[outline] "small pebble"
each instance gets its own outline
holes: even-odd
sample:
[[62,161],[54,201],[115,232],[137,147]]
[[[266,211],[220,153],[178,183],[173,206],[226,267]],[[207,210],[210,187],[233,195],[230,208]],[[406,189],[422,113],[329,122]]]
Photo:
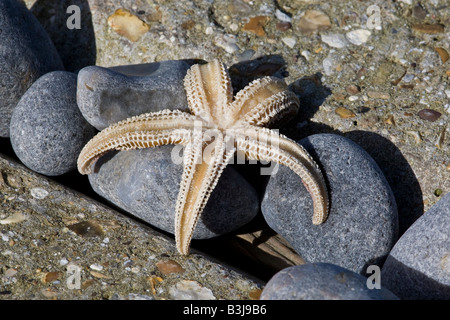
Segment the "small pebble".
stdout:
[[446,96],[447,96],[448,99],[450,99],[450,89],[447,89],[444,91]]
[[15,276],[17,274],[17,270],[12,268],[10,268],[6,270],[3,275],[6,277],[10,278]]
[[91,269],[97,271],[101,271],[103,270],[103,266],[98,264],[92,264],[88,267]]
[[60,260],[59,263],[60,266],[64,266],[68,264],[70,262],[66,259],[64,258]]
[[227,34],[223,34],[225,35],[220,35],[216,37],[214,42],[216,46],[217,46],[223,49],[228,53],[232,54],[240,50],[239,46],[237,44],[237,38],[233,35]]
[[229,24],[231,25],[229,26],[232,31],[235,32],[239,30],[239,28],[238,24],[234,23],[231,23],[233,24]]
[[394,116],[393,115],[389,115],[389,116],[384,122],[387,124],[391,125],[395,125],[395,124]]
[[107,22],[110,27],[116,32],[120,35],[126,37],[129,41],[135,42],[139,40],[144,34],[148,32],[150,28],[149,25],[127,10],[122,8],[118,8],[112,15],[108,17]]
[[292,24],[289,22],[281,21],[283,22],[278,22],[276,25],[276,29],[280,31],[286,31],[292,28]]
[[201,286],[198,282],[190,280],[181,280],[173,286],[169,288],[169,293],[174,300],[214,300],[217,298],[213,294],[211,290],[205,287]]
[[421,20],[425,19],[428,13],[426,9],[419,3],[417,5],[413,7],[412,12],[412,16],[417,19]]
[[423,109],[418,112],[418,115],[421,119],[426,120],[433,122],[437,120],[441,115],[441,113],[437,111],[430,109]]
[[19,223],[26,220],[27,218],[28,217],[20,212],[16,212],[7,218],[0,220],[0,224],[7,225],[5,224],[10,224]]
[[30,193],[33,198],[41,200],[46,198],[48,195],[49,194],[47,190],[46,190],[42,188],[36,187],[31,189],[30,188]]
[[46,298],[51,299],[55,299],[57,298],[59,294],[58,290],[52,287],[48,287],[50,288],[44,288],[40,290],[40,293]]
[[291,22],[292,19],[286,14],[278,9],[275,12],[275,14],[276,18],[284,22]]
[[93,270],[89,272],[90,274],[96,278],[101,279],[111,279],[112,277],[108,275],[106,275],[97,271]]
[[367,94],[368,97],[374,99],[390,99],[390,95],[387,93],[375,91],[368,91]]
[[60,278],[63,274],[64,273],[56,271],[54,272],[48,272],[43,274],[41,279],[43,283],[49,283],[54,281]]
[[335,109],[335,113],[339,115],[340,117],[344,119],[351,118],[355,117],[357,115],[354,112],[344,107],[339,107]]
[[402,81],[404,82],[408,82],[407,83],[412,81],[414,79],[415,75],[413,74],[407,74],[403,77]]
[[177,262],[171,259],[166,259],[168,260],[162,260],[156,263],[156,267],[157,267],[159,271],[165,275],[168,275],[174,273],[182,273],[185,271],[181,265]]
[[184,30],[188,30],[192,29],[195,25],[195,21],[191,20],[190,20],[183,22],[181,25],[181,26]]
[[444,25],[440,24],[413,24],[412,27],[413,30],[423,33],[428,34],[432,34],[443,33],[444,31]]
[[255,17],[251,17],[248,23],[246,23],[243,27],[243,31],[248,31],[253,33],[257,36],[261,37],[266,35],[266,33],[263,28],[269,21],[271,19],[267,16],[257,16]]
[[414,89],[414,85],[412,84],[402,84],[401,83],[400,88],[404,89],[408,89],[410,90]]
[[440,47],[436,47],[435,49],[438,53],[442,61],[442,64],[445,64],[449,58],[449,54],[445,49]]
[[321,40],[331,47],[338,48],[338,49],[346,47],[346,46],[348,43],[344,35],[335,33],[331,33],[333,34],[321,34]]
[[135,274],[138,274],[140,271],[141,270],[140,267],[136,266],[134,267],[132,267],[130,271]]
[[292,37],[283,37],[282,39],[283,43],[287,45],[290,48],[294,48],[296,44],[296,39]]
[[248,49],[243,52],[237,55],[237,56],[238,61],[245,61],[249,60],[254,56],[255,52],[253,49]]
[[445,137],[445,135],[447,128],[444,126],[441,131],[436,140],[434,144],[437,148],[441,149],[444,143]]
[[346,39],[351,43],[358,46],[363,44],[367,42],[371,34],[372,33],[368,30],[362,29],[357,29],[359,30],[354,30],[349,32],[345,34]]
[[322,64],[324,71],[325,75],[332,75],[335,71],[335,62],[332,58],[328,57],[324,59],[323,60]]
[[310,52],[307,50],[303,50],[301,53],[302,56],[308,61],[309,61],[311,56],[311,52]]
[[346,87],[346,91],[350,93],[351,94],[356,94],[360,92],[361,91],[359,86],[352,84],[351,84]]
[[362,106],[358,106],[356,111],[361,114],[366,113],[371,110],[370,109],[369,107]]
[[67,226],[67,228],[79,235],[85,237],[100,237],[104,235],[104,233],[102,227],[97,223],[93,221],[85,221],[73,224]]

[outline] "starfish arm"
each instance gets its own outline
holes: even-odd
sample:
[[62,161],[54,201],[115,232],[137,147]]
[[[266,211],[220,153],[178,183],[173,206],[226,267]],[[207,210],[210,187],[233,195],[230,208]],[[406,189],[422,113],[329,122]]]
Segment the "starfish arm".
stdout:
[[100,132],[87,143],[82,150],[78,158],[77,164],[79,172],[83,174],[89,174],[91,171],[91,165],[106,152],[113,150],[125,150],[152,147],[168,144],[186,144],[189,140],[190,134],[197,122],[196,117],[187,113],[177,110],[163,110],[163,111],[136,116],[109,126]]
[[266,128],[259,128],[253,127],[242,128],[236,129],[233,133],[237,149],[244,152],[249,159],[256,160],[274,161],[279,164],[285,165],[295,172],[301,179],[306,188],[311,195],[313,202],[314,211],[312,220],[313,224],[320,224],[324,222],[328,215],[328,197],[327,188],[321,170],[309,154],[303,147],[292,140],[286,137]]
[[194,135],[192,142],[187,145],[184,150],[184,169],[176,206],[175,229],[175,233],[177,249],[181,254],[188,254],[190,244],[195,227],[202,212],[211,194],[228,162],[235,152],[234,146],[227,148],[223,135],[220,131],[216,131],[215,137],[214,141],[202,144],[201,137]]
[[268,126],[273,123],[289,116],[297,113],[299,106],[299,101],[295,94],[288,89],[284,81],[280,79],[272,77],[265,77],[260,79],[256,79],[243,89],[237,93],[234,101],[231,106],[234,119],[240,119],[235,123],[243,124],[247,124],[259,126]]
[[184,79],[184,83],[189,107],[192,113],[200,117],[208,122],[213,122],[217,123],[222,120],[227,111],[227,105],[232,102],[233,94],[230,78],[228,72],[223,63],[214,60],[204,65],[197,64],[192,66],[188,71]]

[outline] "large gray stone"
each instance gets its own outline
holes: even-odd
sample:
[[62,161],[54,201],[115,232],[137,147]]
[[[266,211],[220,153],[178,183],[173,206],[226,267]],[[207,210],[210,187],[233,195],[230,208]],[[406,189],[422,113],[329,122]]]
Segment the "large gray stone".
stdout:
[[12,145],[15,153],[26,166],[35,171],[50,176],[60,175],[75,169],[78,155],[83,147],[94,135],[96,131],[83,117],[76,104],[76,88],[77,78],[76,74],[64,71],[55,71],[46,74],[37,80],[22,97],[12,115],[10,132]]
[[48,35],[33,15],[24,5],[21,1],[11,0],[0,1],[0,115],[0,137],[9,137],[9,130],[12,113],[18,102],[21,97],[34,81],[44,74],[54,70],[64,70],[60,57]]
[[[171,233],[174,233],[175,206],[179,189],[183,168],[182,164],[175,164],[171,159],[172,145],[153,148],[116,152],[112,152],[99,159],[93,173],[88,176],[94,190],[99,194],[124,210],[158,228]],[[202,239],[211,238],[234,230],[242,226],[254,218],[259,211],[259,201],[255,190],[232,167],[227,167],[223,173],[209,200],[194,232],[194,239]]]
[[322,225],[312,225],[313,206],[311,197],[297,175],[285,166],[280,166],[278,172],[270,178],[262,203],[262,212],[269,226],[283,236],[307,262],[326,262],[335,264],[358,273],[365,274],[368,266],[374,264],[381,265],[397,239],[397,208],[393,194],[384,176],[375,162],[362,148],[350,140],[334,134],[317,134],[299,141],[310,153],[322,169],[329,186],[330,202],[330,212],[327,220]]
[[372,279],[367,279],[361,275],[338,266],[327,263],[313,263],[289,267],[282,270],[272,277],[266,285],[261,295],[261,300],[399,300],[392,292],[382,287],[370,289],[366,283]]
[[186,73],[190,66],[187,62],[174,60],[137,65],[121,66],[107,68],[92,66],[83,68],[78,75],[77,101],[81,111],[87,121],[99,130],[103,129],[112,124],[135,115],[167,109],[176,109],[188,111],[186,96],[184,89],[183,80]]
[[398,241],[390,253],[383,267],[381,279],[383,284],[402,299],[450,299],[450,193],[448,193],[432,207],[407,230]]

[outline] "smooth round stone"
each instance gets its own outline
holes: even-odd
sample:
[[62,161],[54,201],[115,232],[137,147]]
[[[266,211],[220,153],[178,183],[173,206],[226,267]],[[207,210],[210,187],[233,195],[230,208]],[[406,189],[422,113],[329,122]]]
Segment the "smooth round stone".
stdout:
[[91,66],[81,69],[78,75],[77,101],[81,111],[86,120],[99,130],[103,129],[112,124],[133,116],[149,112],[154,112],[166,109],[188,111],[187,102],[183,81],[186,73],[190,66],[187,62],[179,60],[172,60],[138,65],[120,66],[109,68]]
[[76,168],[76,163],[78,155],[83,147],[94,135],[96,131],[82,116],[76,104],[76,74],[63,71],[54,71],[43,76],[36,81],[22,97],[12,115],[10,133],[12,146],[19,159],[29,168],[44,175],[53,176],[64,174]]
[[[178,194],[183,168],[182,164],[175,164],[171,157],[173,145],[151,148],[117,152],[110,152],[98,160],[94,167],[93,173],[89,175],[89,180],[94,190],[103,197],[134,216],[158,228],[171,233],[174,233],[175,206]],[[238,174],[234,169],[228,166],[222,174],[200,218],[194,233],[193,239],[206,239],[230,232],[244,225],[255,217],[259,210],[259,201],[256,192],[243,177]]]
[[382,287],[370,289],[367,282],[372,283],[371,279],[367,279],[361,275],[336,265],[325,263],[311,263],[307,264],[289,267],[280,271],[272,277],[266,285],[260,297],[261,300],[399,300],[392,292]]
[[400,238],[390,253],[383,267],[381,278],[384,285],[402,299],[422,300],[427,299],[450,300],[450,193],[447,193],[408,229]]
[[325,262],[332,263],[361,274],[366,274],[367,267],[374,264],[381,265],[397,239],[398,229],[398,222],[396,202],[388,183],[375,161],[357,144],[342,136],[331,134],[316,134],[298,142],[305,147],[322,169],[328,186],[330,201],[330,212],[326,221],[320,225],[312,225],[313,203],[311,197],[298,176],[286,166],[280,166],[276,174],[271,176],[262,201],[262,212],[269,226],[285,238],[307,262]]
[[0,102],[0,137],[9,137],[10,122],[13,111],[21,97],[33,83],[36,80],[45,73],[55,70],[64,70],[60,57],[48,35],[31,12],[26,7],[21,1],[11,0],[2,0],[0,3]]

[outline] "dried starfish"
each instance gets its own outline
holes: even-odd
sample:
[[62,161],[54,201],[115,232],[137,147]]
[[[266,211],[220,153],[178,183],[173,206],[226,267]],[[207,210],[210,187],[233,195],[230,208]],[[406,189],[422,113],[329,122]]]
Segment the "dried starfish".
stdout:
[[90,174],[93,162],[110,150],[125,150],[154,147],[169,144],[180,144],[184,146],[183,162],[184,168],[176,205],[175,228],[175,236],[178,251],[182,254],[187,254],[196,224],[222,172],[237,151],[242,152],[248,159],[271,161],[287,166],[299,175],[312,197],[314,209],[313,216],[313,224],[321,224],[328,216],[328,194],[322,174],[319,168],[302,146],[270,129],[264,128],[289,113],[297,112],[299,101],[282,80],[271,77],[265,77],[254,81],[237,93],[234,100],[230,78],[227,70],[221,62],[215,60],[204,65],[193,65],[188,71],[184,83],[189,107],[192,114],[176,110],[167,110],[139,115],[114,124],[97,134],[82,150],[78,159],[78,170],[83,174]]

